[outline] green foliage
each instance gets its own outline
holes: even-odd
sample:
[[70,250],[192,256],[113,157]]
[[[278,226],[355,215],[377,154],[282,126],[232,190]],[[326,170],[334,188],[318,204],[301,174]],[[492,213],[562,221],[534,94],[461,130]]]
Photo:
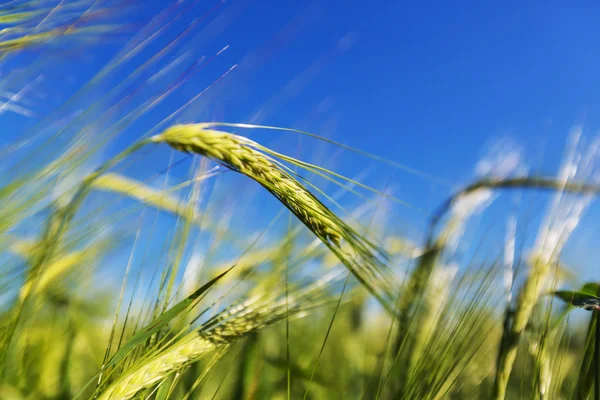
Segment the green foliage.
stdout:
[[555,291],[554,295],[564,301],[576,307],[580,307],[589,311],[600,308],[600,298],[582,291],[577,292],[569,291]]

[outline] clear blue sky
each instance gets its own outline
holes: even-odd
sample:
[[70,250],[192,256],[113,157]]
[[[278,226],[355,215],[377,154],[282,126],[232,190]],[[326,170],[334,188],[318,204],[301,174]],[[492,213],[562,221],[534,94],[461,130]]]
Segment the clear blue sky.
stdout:
[[[566,133],[573,123],[581,123],[592,131],[598,127],[600,52],[597,43],[600,27],[596,20],[600,7],[592,2],[463,2],[445,6],[438,2],[397,2],[327,1],[315,2],[310,11],[306,11],[305,1],[273,2],[249,2],[228,30],[216,40],[232,45],[226,58],[235,62],[296,22],[295,32],[282,40],[283,44],[268,56],[248,81],[247,102],[235,102],[232,94],[224,94],[225,119],[247,118],[247,109],[253,110],[335,45],[347,32],[353,32],[356,40],[347,52],[334,58],[282,108],[282,112],[270,116],[267,122],[287,126],[299,120],[321,99],[331,97],[340,115],[336,136],[349,144],[447,178],[455,178],[466,172],[477,158],[477,151],[489,137],[509,133],[524,141],[532,153],[540,140],[548,144],[548,157],[556,157],[562,150]],[[241,2],[231,1],[223,7],[234,7]],[[304,18],[297,16],[303,12],[310,15]]]
[[[510,136],[524,147],[530,166],[549,175],[556,172],[570,126],[581,124],[589,135],[600,129],[600,23],[600,5],[592,1],[468,2],[262,1],[229,0],[225,2],[187,0],[175,8],[186,12],[167,29],[174,33],[207,14],[178,54],[189,51],[193,58],[202,55],[210,57],[226,45],[230,47],[185,84],[181,92],[189,98],[236,63],[237,67],[179,119],[187,121],[209,119],[237,122],[252,122],[306,129],[456,183],[467,183],[484,146],[492,139]],[[396,192],[402,199],[431,209],[449,193],[450,187],[436,187],[432,198],[431,183],[399,174],[401,192]],[[74,67],[70,72],[76,82],[83,82],[102,60],[108,60],[119,46],[108,43],[82,67]],[[127,14],[127,21],[141,27],[151,15],[173,2],[155,0],[130,4],[140,8]],[[129,141],[156,122],[148,118],[129,131]],[[177,100],[170,100],[156,107],[155,115],[168,115]],[[116,40],[123,44],[137,28],[122,33]],[[147,50],[147,55],[156,52],[167,41]],[[352,162],[341,172],[356,173]],[[598,214],[592,210],[590,217],[597,220]],[[3,116],[11,124],[13,117]]]
[[[510,136],[523,146],[527,162],[533,169],[549,174],[555,173],[563,152],[568,131],[575,124],[581,124],[590,136],[600,128],[600,46],[599,5],[592,2],[541,1],[537,2],[384,2],[338,1],[240,2],[232,1],[224,4],[224,12],[240,7],[228,28],[212,40],[213,45],[230,44],[221,62],[240,63],[239,78],[233,73],[214,97],[222,103],[216,119],[248,121],[256,110],[266,108],[269,112],[259,121],[266,124],[307,128],[356,147],[455,182],[467,182],[483,148],[490,140]],[[438,189],[432,197],[429,185],[400,174],[397,178],[401,183],[399,197],[417,205],[426,202],[429,210],[448,193],[448,188]],[[581,259],[575,254],[570,256],[575,264],[585,264],[588,272],[593,268],[588,259]],[[244,56],[257,53],[257,60],[246,67]],[[324,101],[330,108],[321,114],[314,111]],[[591,220],[597,220],[598,214],[592,209],[588,215]],[[583,233],[591,229],[585,223],[581,229]],[[285,89],[292,82],[293,89]]]

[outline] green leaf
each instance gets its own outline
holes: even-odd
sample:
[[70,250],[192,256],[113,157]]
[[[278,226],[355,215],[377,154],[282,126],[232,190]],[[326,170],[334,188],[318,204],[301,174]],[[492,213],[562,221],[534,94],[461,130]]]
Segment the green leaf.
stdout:
[[589,294],[590,295],[597,296],[600,292],[600,284],[595,282],[589,282],[591,283],[586,283],[580,290],[581,293]]
[[557,297],[566,302],[576,307],[585,309],[589,311],[596,310],[600,310],[600,298],[594,295],[589,294],[584,292],[566,291],[556,291],[552,294]]

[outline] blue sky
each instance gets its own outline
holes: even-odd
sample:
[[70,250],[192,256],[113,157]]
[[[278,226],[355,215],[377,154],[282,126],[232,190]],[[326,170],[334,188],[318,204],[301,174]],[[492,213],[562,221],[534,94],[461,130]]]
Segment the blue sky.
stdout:
[[[473,167],[491,141],[508,137],[522,146],[532,169],[547,174],[555,173],[564,150],[567,133],[574,124],[583,125],[585,134],[592,135],[600,128],[599,51],[600,24],[596,23],[600,6],[591,1],[497,2],[441,2],[287,1],[283,2],[230,0],[223,3],[184,1],[172,10],[186,11],[166,30],[165,39],[146,49],[139,58],[145,60],[172,40],[173,36],[196,18],[206,18],[195,27],[190,39],[153,73],[186,52],[191,54],[189,61],[204,55],[209,58],[228,45],[227,49],[186,82],[176,95],[157,106],[152,117],[141,118],[121,136],[124,143],[132,140],[181,105],[182,101],[195,95],[231,67],[238,66],[176,120],[182,121],[219,120],[259,123],[306,129],[460,185],[472,178]],[[95,53],[65,61],[72,91],[92,75],[157,12],[173,2],[155,0],[133,5],[123,18],[134,26],[102,44]],[[386,175],[376,183],[384,185],[392,175],[398,197],[428,210],[440,203],[452,188],[403,173],[380,168]],[[354,163],[348,154],[340,158],[340,171],[352,176],[368,163]],[[44,88],[51,93],[62,86],[63,70],[57,67]],[[139,65],[134,59],[128,67],[110,77],[107,88],[118,84],[121,78]],[[287,148],[300,145],[272,135],[261,137]],[[406,210],[399,213],[415,227],[425,220]],[[2,115],[5,125],[20,124],[21,116]],[[321,148],[319,156],[329,161],[335,154]],[[89,95],[89,102],[107,89],[102,86]],[[303,154],[311,154],[311,143],[303,140]],[[177,66],[167,74],[166,82],[177,77]],[[51,107],[51,102],[37,101],[37,108]],[[582,226],[582,232],[593,233],[593,227]],[[589,218],[599,217],[593,209]]]
[[[214,96],[222,105],[215,119],[249,121],[257,110],[269,110],[259,123],[305,128],[458,184],[471,180],[474,165],[490,142],[509,137],[521,146],[531,169],[547,174],[555,174],[563,154],[568,132],[574,124],[581,124],[586,135],[594,135],[600,126],[600,95],[597,82],[600,60],[596,37],[600,37],[600,27],[596,19],[600,7],[592,2],[490,2],[434,3],[336,1],[292,2],[229,2],[224,5],[224,13],[240,5],[229,28],[213,39],[213,43],[231,45],[221,62],[239,63],[240,67]],[[436,186],[432,195],[431,183],[399,172],[394,178],[398,185],[397,195],[404,200],[433,209],[448,193],[450,188]],[[259,53],[257,61],[244,69],[244,56]],[[342,163],[345,173],[354,172],[352,162]],[[413,213],[409,210],[400,214],[411,222]],[[575,260],[576,264],[588,264],[589,260]],[[592,208],[590,219],[599,216]],[[315,114],[321,105],[327,110]],[[591,230],[583,224],[582,232]]]

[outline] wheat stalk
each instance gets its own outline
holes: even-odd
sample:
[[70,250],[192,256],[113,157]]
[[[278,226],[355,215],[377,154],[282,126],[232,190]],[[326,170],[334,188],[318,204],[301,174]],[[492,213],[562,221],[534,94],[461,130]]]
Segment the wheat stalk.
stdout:
[[[335,253],[338,257],[384,306],[388,311],[393,312],[393,303],[395,288],[393,275],[378,258],[383,255],[380,251],[346,224],[297,180],[275,159],[264,153],[265,148],[246,138],[232,134],[210,129],[210,124],[187,124],[173,126],[150,139],[156,143],[166,143],[180,151],[202,155],[212,159],[258,182],[282,203],[325,244]],[[342,239],[349,245],[343,248],[350,250],[350,255],[342,250]]]
[[[598,185],[580,183],[572,181],[578,177],[582,178],[589,177],[596,167],[598,144],[588,147],[583,155],[578,153],[577,146],[579,135],[573,136],[572,148],[563,162],[558,175],[558,180],[525,178],[509,184],[494,184],[499,187],[514,187],[533,183],[537,187],[555,190],[548,214],[542,224],[536,241],[530,270],[526,277],[513,309],[507,311],[505,329],[497,361],[497,370],[494,388],[494,399],[503,400],[506,395],[506,391],[517,352],[519,341],[532,317],[534,307],[549,284],[553,268],[557,263],[563,247],[580,220],[591,199],[591,195],[598,193]],[[570,198],[564,194],[569,192],[580,193],[580,197]]]
[[[205,156],[223,164],[230,169],[243,174],[258,182],[282,203],[332,251],[349,270],[358,278],[391,314],[395,311],[394,302],[396,295],[397,284],[393,274],[382,260],[387,258],[385,253],[356,232],[319,200],[285,169],[283,164],[266,154],[269,150],[246,138],[228,133],[207,129],[212,124],[187,124],[172,126],[163,132],[148,139],[142,139],[105,163],[83,180],[59,217],[55,231],[46,235],[48,239],[43,257],[34,264],[39,266],[50,257],[63,236],[75,213],[91,189],[95,187],[114,190],[118,186],[120,190],[132,183],[122,179],[115,183],[113,175],[107,174],[109,169],[128,156],[151,143],[166,143],[178,150]],[[300,166],[307,168],[306,164],[298,162]],[[294,162],[291,158],[285,157],[286,161]],[[343,239],[347,246],[342,246]]]
[[537,377],[536,387],[537,389],[537,394],[540,400],[545,400],[549,399],[552,380],[552,371],[550,361],[550,355],[546,347],[547,345],[536,338],[533,338],[528,344],[529,353],[534,363],[534,367]]
[[338,278],[340,274],[329,274],[323,278],[306,286],[299,286],[285,297],[271,287],[264,286],[261,294],[232,305],[204,323],[202,327],[180,339],[176,343],[155,355],[149,360],[141,360],[141,363],[127,371],[115,381],[99,396],[99,400],[126,400],[132,398],[139,392],[160,382],[173,373],[206,355],[219,350],[224,350],[241,338],[253,332],[271,325],[289,316],[302,317],[307,310],[323,304],[326,300],[325,286]]
[[[537,256],[532,260],[530,269],[518,295],[514,309],[509,309],[505,318],[504,335],[501,341],[498,354],[493,398],[500,400],[505,399],[508,383],[517,354],[518,343],[530,319],[533,308],[540,297],[545,283],[558,260],[556,258],[566,239],[577,224],[570,215],[571,227],[558,235],[561,240],[553,246],[549,246],[545,243],[542,244],[542,253],[546,253],[544,257]],[[600,192],[600,184],[554,178],[550,178],[531,176],[526,177],[482,179],[468,186],[454,195],[437,210],[431,220],[428,243],[432,246],[437,245],[435,232],[439,223],[452,207],[464,196],[483,190],[514,189],[523,189],[546,190],[557,192],[555,199],[560,203],[563,195],[569,193],[578,194],[584,196],[597,196]],[[574,207],[580,214],[586,205],[584,200],[583,204]],[[546,229],[541,232],[543,236],[547,236]]]

